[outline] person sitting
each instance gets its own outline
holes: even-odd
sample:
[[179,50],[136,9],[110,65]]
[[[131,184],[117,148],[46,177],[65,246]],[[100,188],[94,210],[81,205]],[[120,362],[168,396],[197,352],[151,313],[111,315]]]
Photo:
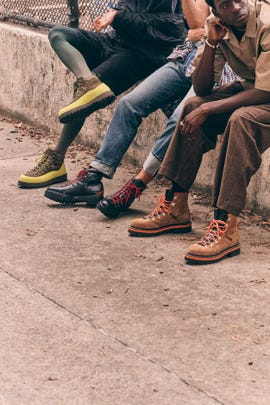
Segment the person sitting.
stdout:
[[[223,134],[223,141],[218,160],[213,190],[214,217],[211,221],[207,231],[201,240],[190,246],[184,258],[190,264],[201,264],[212,263],[240,253],[240,244],[238,226],[238,217],[241,211],[245,207],[247,188],[251,178],[259,169],[262,159],[261,155],[270,145],[270,7],[267,2],[254,0],[207,0],[214,13],[208,20],[208,36],[204,46],[194,62],[195,69],[192,76],[194,88],[197,96],[190,99],[185,105],[178,125],[159,171],[159,174],[172,181],[172,188],[167,190],[152,213],[143,218],[133,220],[128,229],[129,234],[135,236],[159,235],[165,232],[190,232],[192,227],[190,212],[188,205],[188,193],[196,177],[204,153],[215,147],[218,134]],[[226,61],[243,80],[213,90],[213,85],[219,75]]]
[[[113,102],[116,97],[166,63],[166,57],[178,43],[183,43],[186,36],[186,28],[184,24],[180,0],[147,0],[120,0],[114,8],[110,8],[103,16],[97,17],[94,21],[95,32],[59,26],[54,27],[49,34],[49,39],[52,47],[63,63],[76,77],[72,102],[58,112],[59,121],[65,124],[56,147],[47,149],[36,167],[21,175],[17,185],[22,188],[37,188],[64,181],[67,177],[64,159],[67,149],[76,137],[81,129],[87,116],[97,110],[104,107]],[[105,33],[99,32],[111,25],[112,29]]]

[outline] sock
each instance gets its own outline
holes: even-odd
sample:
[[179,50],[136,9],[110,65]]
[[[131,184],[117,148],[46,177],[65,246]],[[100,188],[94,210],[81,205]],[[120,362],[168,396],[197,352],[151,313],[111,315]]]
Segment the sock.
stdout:
[[172,185],[172,189],[171,187],[172,192],[187,192],[189,191],[183,188],[179,185],[177,183],[173,182]]
[[98,181],[100,181],[104,175],[104,174],[95,168],[90,165],[89,168],[89,173],[91,173],[95,176]]
[[224,210],[217,208],[216,210],[215,208],[214,215],[214,219],[221,220],[225,222],[227,221],[228,217],[228,213]]
[[139,188],[143,190],[147,187],[146,186],[144,182],[142,180],[138,179],[133,179],[133,183]]

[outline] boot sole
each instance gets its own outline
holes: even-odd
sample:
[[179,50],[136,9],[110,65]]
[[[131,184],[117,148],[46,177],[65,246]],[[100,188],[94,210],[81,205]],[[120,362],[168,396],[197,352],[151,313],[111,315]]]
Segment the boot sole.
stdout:
[[46,187],[51,185],[54,184],[66,181],[67,179],[67,174],[66,174],[50,180],[40,183],[31,183],[20,181],[18,181],[18,187],[20,188],[29,189]]
[[233,246],[224,250],[218,254],[210,256],[201,256],[192,254],[188,252],[184,257],[188,265],[189,264],[198,264],[196,265],[205,264],[209,264],[217,262],[227,257],[232,257],[237,255],[240,254],[240,244],[237,244]]
[[185,224],[172,226],[168,226],[153,230],[143,230],[138,228],[132,227],[132,226],[128,228],[128,233],[132,236],[139,236],[143,237],[161,235],[159,234],[166,233],[187,233],[192,231],[192,227],[190,223],[189,224]]
[[68,123],[74,120],[79,120],[85,118],[94,112],[98,110],[106,107],[114,102],[116,97],[112,92],[108,96],[104,97],[104,95],[101,96],[95,100],[95,101],[67,112],[59,116],[59,121],[64,124]]
[[46,190],[44,194],[45,197],[49,199],[57,202],[62,204],[73,205],[77,203],[86,203],[86,205],[92,207],[96,207],[97,203],[103,198],[103,193],[102,195],[86,196],[78,196],[64,195],[55,191],[51,190]]

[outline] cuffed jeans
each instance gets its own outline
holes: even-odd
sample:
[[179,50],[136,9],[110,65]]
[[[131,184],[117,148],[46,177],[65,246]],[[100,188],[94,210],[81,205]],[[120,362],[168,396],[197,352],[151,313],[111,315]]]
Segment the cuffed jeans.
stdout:
[[[140,84],[132,91],[121,98],[117,106],[102,144],[91,166],[103,173],[105,177],[112,178],[124,154],[127,150],[136,135],[139,126],[144,118],[153,112],[174,100],[179,99],[183,99],[190,88],[191,84],[191,79],[185,76],[186,69],[190,59],[189,57],[187,64],[183,64],[177,61],[167,63],[152,74]],[[159,139],[153,152],[157,160],[162,161],[166,151],[174,129],[175,124],[178,119],[173,114],[171,123],[167,126],[165,131]]]

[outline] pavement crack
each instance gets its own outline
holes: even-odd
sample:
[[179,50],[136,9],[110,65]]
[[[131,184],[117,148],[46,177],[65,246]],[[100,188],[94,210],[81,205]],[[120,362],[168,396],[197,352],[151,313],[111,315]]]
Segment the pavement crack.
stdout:
[[140,357],[141,359],[154,365],[163,371],[170,374],[179,381],[187,386],[192,389],[202,394],[210,399],[217,404],[226,405],[217,398],[186,379],[180,376],[158,361],[144,354],[144,353],[137,349],[128,345],[127,343],[116,337],[110,333],[96,325],[93,321],[86,319],[66,306],[57,301],[53,298],[44,293],[31,285],[27,282],[21,279],[15,275],[4,269],[0,266],[0,270],[9,277],[13,279],[24,286],[30,291],[42,297],[71,315],[77,319],[82,322],[88,327],[90,326],[92,328],[115,343],[122,346],[122,347]]

